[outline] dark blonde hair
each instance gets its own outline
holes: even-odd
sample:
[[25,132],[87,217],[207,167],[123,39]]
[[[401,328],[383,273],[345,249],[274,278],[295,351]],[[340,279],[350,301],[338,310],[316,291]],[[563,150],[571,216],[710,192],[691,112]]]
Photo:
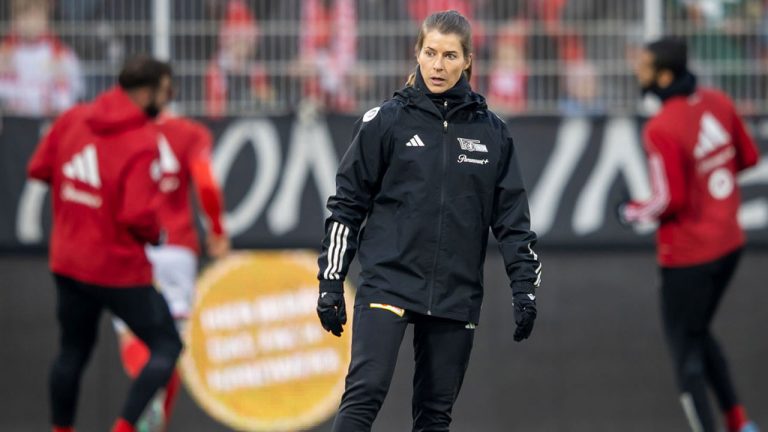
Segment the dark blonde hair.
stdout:
[[[455,10],[448,10],[434,13],[429,16],[422,22],[415,46],[415,54],[417,57],[422,48],[426,34],[431,31],[435,30],[442,34],[454,34],[459,37],[463,52],[464,57],[467,58],[472,52],[472,40],[471,27],[469,22],[465,17]],[[405,86],[413,86],[415,83],[415,73],[412,73],[408,78]],[[471,78],[472,68],[472,62],[469,66],[463,73],[468,80]]]

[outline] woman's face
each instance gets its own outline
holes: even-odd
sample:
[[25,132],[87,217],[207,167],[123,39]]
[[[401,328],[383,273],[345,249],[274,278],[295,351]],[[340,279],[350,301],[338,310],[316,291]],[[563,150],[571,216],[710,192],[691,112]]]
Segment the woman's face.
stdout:
[[459,80],[464,70],[468,69],[472,61],[471,54],[465,57],[459,36],[455,34],[444,34],[432,29],[425,35],[422,47],[417,56],[417,60],[421,73],[430,92],[435,93],[441,93],[453,87]]

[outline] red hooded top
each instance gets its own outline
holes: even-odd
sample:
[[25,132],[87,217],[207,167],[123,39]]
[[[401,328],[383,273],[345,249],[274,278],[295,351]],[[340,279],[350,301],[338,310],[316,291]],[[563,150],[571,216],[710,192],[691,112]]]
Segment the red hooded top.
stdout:
[[156,209],[160,199],[158,183],[161,176],[157,143],[158,137],[156,126],[140,107],[133,103],[122,89],[116,87],[104,93],[90,103],[76,106],[62,114],[39,144],[28,165],[28,176],[50,183],[53,208],[53,223],[50,247],[50,265],[53,272],[87,283],[112,287],[131,287],[152,284],[152,271],[144,250],[145,243],[157,243],[160,231]]
[[679,96],[671,98],[665,102],[661,111],[645,125],[644,143],[648,159],[653,195],[648,201],[632,202],[625,208],[624,218],[631,222],[643,222],[658,221],[660,225],[657,233],[658,261],[663,267],[680,267],[697,265],[713,261],[742,246],[746,240],[737,218],[741,200],[737,177],[739,172],[756,164],[759,157],[756,145],[748,133],[731,100],[724,94],[712,89],[701,88],[689,97]]
[[156,124],[161,134],[159,146],[160,156],[160,165],[163,172],[163,178],[159,186],[164,198],[159,210],[160,223],[167,232],[167,244],[185,246],[199,254],[200,250],[190,196],[190,185],[194,185],[201,206],[206,215],[209,229],[217,235],[222,235],[224,231],[222,223],[223,201],[221,192],[214,178],[210,158],[212,143],[212,136],[208,129],[200,123],[182,117],[162,116]]

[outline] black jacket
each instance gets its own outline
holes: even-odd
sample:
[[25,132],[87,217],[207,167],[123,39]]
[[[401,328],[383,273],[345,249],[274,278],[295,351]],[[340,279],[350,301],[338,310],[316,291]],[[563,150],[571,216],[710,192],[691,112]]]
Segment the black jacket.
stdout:
[[419,313],[474,323],[478,323],[483,293],[483,267],[490,227],[499,243],[513,292],[533,293],[540,282],[541,267],[532,249],[537,237],[530,229],[528,202],[511,138],[504,123],[488,109],[483,97],[471,91],[465,79],[443,95],[430,94],[419,75],[416,85],[396,92],[393,98],[366,113],[358,123],[356,135],[340,164],[336,179],[337,189],[326,205],[332,214],[326,222],[326,234],[319,262],[320,291],[340,292],[350,262],[358,249],[361,272],[356,304],[383,303]]

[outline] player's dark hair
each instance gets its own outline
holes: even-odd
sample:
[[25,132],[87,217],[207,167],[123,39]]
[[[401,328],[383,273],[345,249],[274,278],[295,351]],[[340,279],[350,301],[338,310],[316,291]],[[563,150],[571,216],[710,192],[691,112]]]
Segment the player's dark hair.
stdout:
[[172,68],[168,63],[157,60],[147,55],[138,55],[128,59],[125,63],[119,75],[118,80],[119,86],[125,90],[131,90],[144,87],[148,87],[155,88],[159,87],[162,78],[166,76],[172,77]]
[[688,70],[687,64],[688,56],[687,44],[682,39],[674,37],[665,37],[645,45],[646,49],[654,55],[654,66],[656,70],[661,70],[665,69],[671,71],[675,77],[679,77],[685,74]]
[[[437,12],[432,14],[425,19],[420,27],[420,31],[414,49],[417,56],[422,49],[425,37],[428,32],[435,30],[442,34],[455,34],[459,37],[464,57],[468,57],[473,52],[472,43],[471,25],[465,17],[455,10],[446,10],[448,11]],[[472,70],[472,64],[470,63],[469,68],[463,72],[468,81],[471,78]],[[406,84],[408,86],[413,86],[415,82],[415,73],[412,73],[409,77]]]

